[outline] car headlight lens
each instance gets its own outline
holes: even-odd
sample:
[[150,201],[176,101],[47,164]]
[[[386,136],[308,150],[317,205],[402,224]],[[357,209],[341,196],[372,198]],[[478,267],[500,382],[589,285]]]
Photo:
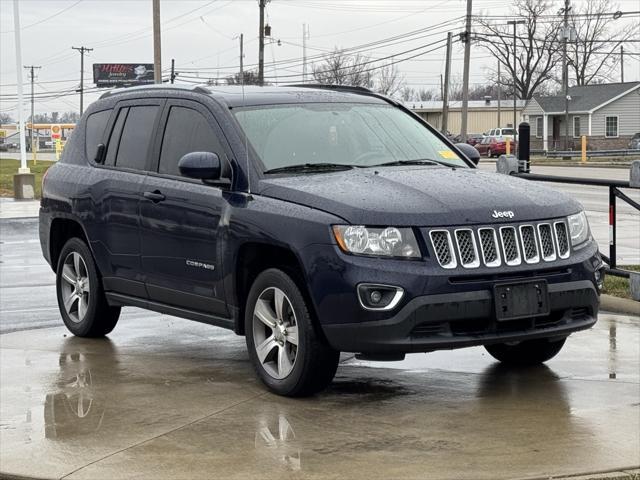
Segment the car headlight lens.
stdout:
[[332,227],[334,235],[338,244],[343,251],[353,254],[410,258],[416,258],[421,256],[419,247],[414,234],[411,228],[398,228],[394,227],[378,228],[371,228],[363,226],[351,225],[337,225]]
[[569,231],[571,239],[572,246],[576,246],[582,244],[588,239],[589,235],[589,227],[587,219],[584,211],[577,214],[572,215],[567,218],[569,227]]

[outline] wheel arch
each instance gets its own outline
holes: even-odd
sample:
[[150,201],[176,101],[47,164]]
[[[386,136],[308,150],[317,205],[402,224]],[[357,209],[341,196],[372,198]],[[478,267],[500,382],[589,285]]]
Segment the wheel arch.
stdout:
[[49,252],[51,263],[51,267],[55,272],[59,260],[59,256],[65,244],[70,238],[77,237],[84,241],[91,252],[91,247],[86,233],[82,225],[77,219],[64,217],[57,217],[52,220],[49,233]]

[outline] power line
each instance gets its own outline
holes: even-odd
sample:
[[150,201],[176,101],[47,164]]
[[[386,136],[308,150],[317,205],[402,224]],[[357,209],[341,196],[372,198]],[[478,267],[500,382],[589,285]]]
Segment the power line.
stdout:
[[[28,25],[21,27],[21,31],[46,22],[58,16],[74,7],[84,0],[77,0],[76,2],[69,6],[43,19]],[[0,32],[0,34],[12,33],[16,30],[9,30]]]

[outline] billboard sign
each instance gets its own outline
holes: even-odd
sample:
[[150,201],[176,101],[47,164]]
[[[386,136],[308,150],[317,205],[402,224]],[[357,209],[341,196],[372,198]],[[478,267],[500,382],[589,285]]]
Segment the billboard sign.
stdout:
[[130,63],[111,63],[109,64],[93,64],[94,83],[99,87],[130,86],[135,85],[150,84],[154,83],[154,64]]

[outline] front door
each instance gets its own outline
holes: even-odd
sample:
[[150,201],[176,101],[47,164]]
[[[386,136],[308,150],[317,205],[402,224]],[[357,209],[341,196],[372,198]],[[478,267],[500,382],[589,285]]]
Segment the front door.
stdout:
[[145,178],[141,197],[141,217],[142,267],[146,276],[146,287],[151,300],[194,311],[227,317],[223,288],[218,236],[223,217],[225,201],[221,187],[181,177],[178,168],[179,159],[188,152],[205,151],[216,153],[223,163],[228,162],[227,150],[223,146],[222,134],[214,118],[208,110],[196,102],[171,100],[165,105],[157,140],[157,162],[156,171]]
[[552,129],[553,150],[555,150],[559,148],[560,136],[560,123],[561,121],[559,117],[555,116],[551,118],[553,118]]

